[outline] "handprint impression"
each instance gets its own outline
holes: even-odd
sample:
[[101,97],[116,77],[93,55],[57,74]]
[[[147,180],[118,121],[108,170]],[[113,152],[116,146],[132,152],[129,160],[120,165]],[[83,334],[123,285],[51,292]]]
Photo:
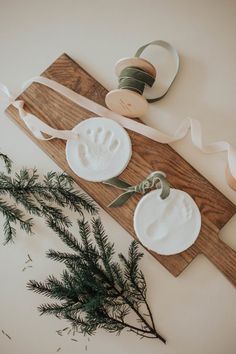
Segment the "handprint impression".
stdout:
[[101,127],[94,129],[89,129],[87,130],[82,143],[79,144],[79,156],[82,162],[85,167],[89,167],[94,170],[100,169],[106,169],[109,162],[118,148],[120,143],[115,137],[114,139],[114,135],[111,130],[106,130]]
[[168,236],[168,234],[173,234],[172,232],[177,230],[179,228],[186,222],[192,218],[193,211],[189,202],[183,195],[180,195],[176,198],[171,199],[169,203],[161,211],[156,217],[154,221],[149,225],[148,225],[146,230],[147,234],[150,238],[155,239],[162,240]]

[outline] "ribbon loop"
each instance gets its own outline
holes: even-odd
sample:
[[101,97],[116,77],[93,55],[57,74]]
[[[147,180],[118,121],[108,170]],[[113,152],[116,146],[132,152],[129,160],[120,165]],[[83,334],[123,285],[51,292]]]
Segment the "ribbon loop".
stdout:
[[51,140],[55,138],[58,138],[66,140],[73,139],[78,139],[78,135],[70,130],[58,130],[51,127],[42,121],[34,115],[25,111],[24,108],[24,100],[18,100],[14,101],[14,99],[10,92],[6,86],[0,83],[0,96],[5,102],[6,107],[4,107],[4,110],[11,104],[18,110],[20,118],[24,121],[25,124],[32,133],[37,139],[44,140]]
[[156,40],[151,42],[150,42],[140,47],[135,54],[135,57],[140,57],[146,48],[152,45],[158,46],[163,48],[167,50],[169,52],[173,59],[175,65],[175,69],[172,77],[165,90],[158,96],[154,98],[147,98],[148,103],[153,103],[158,101],[160,100],[167,94],[171,87],[178,73],[179,69],[179,56],[177,50],[169,43],[165,41],[161,40]]

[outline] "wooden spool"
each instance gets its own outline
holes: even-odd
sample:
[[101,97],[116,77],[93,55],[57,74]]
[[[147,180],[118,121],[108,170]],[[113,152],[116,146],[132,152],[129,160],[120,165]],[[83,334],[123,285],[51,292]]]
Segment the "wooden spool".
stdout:
[[[105,101],[108,108],[115,112],[128,117],[133,118],[139,117],[146,113],[148,108],[148,104],[147,100],[143,96],[136,92],[128,89],[116,89],[109,92],[106,96]],[[148,73],[154,77],[156,77],[156,69],[151,63],[146,60],[142,58],[135,58],[124,58],[118,61],[115,66],[115,74],[119,77],[123,69],[130,66],[138,68]]]
[[133,57],[131,58],[125,58],[121,59],[116,63],[115,68],[115,72],[118,77],[119,77],[122,70],[129,66],[136,67],[140,69],[145,71],[154,77],[156,77],[156,69],[150,62],[145,59],[138,57]]

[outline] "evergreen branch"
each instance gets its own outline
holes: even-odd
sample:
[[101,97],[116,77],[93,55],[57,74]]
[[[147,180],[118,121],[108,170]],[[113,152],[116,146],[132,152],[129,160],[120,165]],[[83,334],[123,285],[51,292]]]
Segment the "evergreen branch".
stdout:
[[66,215],[63,214],[62,210],[56,207],[49,205],[48,205],[41,200],[39,201],[41,208],[41,216],[43,216],[48,224],[50,224],[50,220],[54,220],[55,223],[67,227],[67,228],[72,225],[71,221],[69,219]]
[[103,264],[104,267],[108,275],[110,281],[114,282],[113,274],[111,266],[112,257],[114,254],[114,245],[108,242],[108,237],[106,234],[100,219],[94,219],[92,220],[93,234],[94,234],[97,245],[100,252],[100,256],[102,260]]
[[10,205],[1,199],[0,200],[0,211],[5,219],[4,226],[5,240],[5,244],[13,240],[16,234],[16,231],[12,224],[19,224],[22,230],[26,231],[27,233],[31,233],[32,231],[32,219],[23,220],[23,216],[24,217],[23,213],[19,209],[14,206]]
[[78,256],[77,254],[73,254],[64,252],[61,252],[53,250],[49,250],[46,254],[48,258],[52,259],[53,260],[61,263],[65,263],[69,261],[73,262],[78,260]]
[[48,285],[48,284],[40,282],[34,281],[36,280],[32,280],[28,282],[27,286],[29,290],[32,290],[37,293],[40,294],[50,297],[54,297],[52,293],[51,289]]
[[58,224],[55,220],[50,218],[48,221],[48,225],[58,236],[66,245],[72,249],[77,252],[82,252],[81,246],[79,245],[78,241],[69,230],[64,227],[58,225]]
[[82,212],[82,208],[91,214],[97,214],[98,210],[97,206],[93,203],[89,197],[84,194],[79,192],[72,187],[74,183],[72,178],[64,173],[60,174],[53,172],[49,172],[44,179],[45,184],[49,188],[51,193],[54,198],[54,200],[69,207],[70,209],[83,215]]
[[[143,273],[139,270],[139,265],[142,255],[138,250],[137,242],[133,241],[130,246],[127,258],[120,254],[120,263],[114,262],[114,245],[109,242],[100,219],[92,219],[92,228],[83,220],[78,222],[80,233],[80,242],[65,228],[51,220],[50,225],[64,243],[76,253],[50,251],[46,254],[50,259],[64,263],[66,268],[61,275],[60,280],[50,275],[44,283],[31,280],[27,287],[35,292],[59,301],[60,303],[45,304],[40,306],[39,310],[41,314],[50,314],[68,320],[74,330],[90,335],[94,333],[98,328],[102,328],[112,333],[115,332],[119,333],[125,328],[135,333],[141,337],[157,338],[165,343],[165,339],[157,332],[151,311],[146,298],[146,283]],[[129,311],[134,312],[137,316],[137,325],[127,322]],[[141,310],[141,304],[147,304],[149,321],[144,316]]]
[[8,244],[7,243],[12,241],[15,237],[16,235],[16,231],[15,229],[11,224],[7,218],[6,219],[3,226],[4,228],[5,237],[5,241],[4,244]]
[[[22,229],[29,233],[32,231],[32,219],[26,216],[31,215],[42,217],[49,227],[60,227],[69,228],[72,224],[65,212],[65,207],[75,212],[79,212],[83,216],[83,209],[92,215],[97,213],[98,209],[95,203],[86,195],[74,189],[74,182],[72,178],[64,173],[48,172],[41,181],[36,169],[31,170],[24,168],[17,172],[13,177],[5,174],[4,172],[0,172],[0,194],[1,196],[0,211],[4,218],[4,226],[5,244],[15,239],[16,231],[12,224],[19,223]],[[0,157],[4,160],[8,173],[11,169],[11,160],[5,155],[0,153]],[[13,203],[9,204],[11,200]]]
[[107,314],[108,318],[109,318],[116,323],[124,327],[124,328],[126,327],[135,333],[139,335],[141,334],[139,332],[143,333],[142,334],[142,336],[149,338],[156,338],[155,334],[152,335],[154,336],[148,337],[150,336],[145,336],[144,333],[149,334],[150,334],[150,332],[149,330],[145,330],[141,328],[137,327],[134,326],[126,322],[122,321],[119,320],[111,317]]
[[40,313],[40,315],[53,315],[59,318],[60,318],[60,314],[65,310],[65,306],[63,303],[62,305],[58,304],[44,304],[39,306],[38,309]]

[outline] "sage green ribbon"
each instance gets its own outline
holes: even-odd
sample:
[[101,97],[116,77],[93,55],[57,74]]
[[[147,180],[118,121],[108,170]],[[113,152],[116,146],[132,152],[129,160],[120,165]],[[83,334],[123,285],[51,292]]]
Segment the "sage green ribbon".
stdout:
[[124,191],[125,192],[120,195],[107,206],[112,207],[117,207],[121,206],[126,203],[128,199],[134,195],[135,193],[144,194],[149,190],[153,188],[161,188],[161,192],[160,197],[165,200],[169,195],[170,191],[170,185],[168,181],[164,172],[160,171],[156,171],[149,174],[147,178],[138,184],[133,186],[126,182],[115,177],[103,182],[103,183],[108,185],[113,186]]
[[150,87],[152,87],[155,81],[155,77],[151,76],[150,74],[139,68],[134,67],[130,66],[123,69],[119,77],[119,87],[117,88],[128,89],[137,92],[142,95],[145,88],[145,85],[148,85]]
[[[119,76],[119,89],[126,89],[137,92],[141,95],[143,94],[146,85],[152,87],[155,81],[155,77],[151,75],[143,70],[134,66],[128,66],[122,70]],[[173,75],[164,92],[160,95],[154,98],[147,98],[148,103],[152,103],[158,101],[164,97],[168,92],[176,77],[179,69],[179,57],[178,53],[174,47],[167,42],[161,40],[157,40],[146,44],[146,45],[140,47],[135,54],[135,57],[140,57],[143,52],[148,46],[152,45],[156,45],[161,47],[165,49],[170,53],[173,58],[175,65],[175,71]]]

